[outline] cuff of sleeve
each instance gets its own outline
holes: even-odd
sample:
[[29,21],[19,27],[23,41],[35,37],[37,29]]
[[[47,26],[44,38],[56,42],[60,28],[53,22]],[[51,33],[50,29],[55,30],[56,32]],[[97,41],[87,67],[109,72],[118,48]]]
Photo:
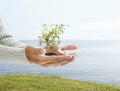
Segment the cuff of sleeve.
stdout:
[[26,55],[26,54],[25,50],[27,46],[24,46],[23,50],[20,50],[24,53],[21,54],[23,54],[22,59],[21,58],[22,63],[29,64],[30,64],[30,63]]
[[9,62],[16,63],[29,64],[30,64],[29,60],[28,60],[25,52],[25,48],[28,46],[24,46],[23,48],[18,48],[10,47],[2,45],[0,45],[0,61]]

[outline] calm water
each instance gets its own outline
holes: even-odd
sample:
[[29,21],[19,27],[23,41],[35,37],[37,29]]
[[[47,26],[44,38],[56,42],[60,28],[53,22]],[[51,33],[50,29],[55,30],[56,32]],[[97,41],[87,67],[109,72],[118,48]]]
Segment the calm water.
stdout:
[[[51,67],[45,68],[38,65],[24,65],[16,64],[0,63],[0,75],[13,74],[29,74],[52,75],[61,76],[66,78],[70,78],[79,80],[88,81],[92,81],[100,83],[106,83],[120,86],[120,41],[111,41],[93,40],[81,40],[77,41],[63,41],[63,44],[76,44],[80,47],[79,48],[77,51],[79,51],[80,54],[75,62],[74,62],[62,67]],[[22,41],[28,44],[31,44],[39,46],[37,44],[37,41]]]

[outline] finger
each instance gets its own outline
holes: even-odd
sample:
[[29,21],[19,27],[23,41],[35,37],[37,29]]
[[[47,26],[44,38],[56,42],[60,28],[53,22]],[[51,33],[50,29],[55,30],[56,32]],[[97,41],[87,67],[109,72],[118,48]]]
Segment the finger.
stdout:
[[66,63],[62,63],[61,66],[65,66],[64,65],[68,64],[68,62]]
[[61,49],[64,50],[74,50],[78,48],[78,46],[76,45],[69,45],[65,46],[61,46]]
[[[63,64],[67,64],[73,61],[73,60],[69,61],[60,62],[59,66],[61,66]],[[52,65],[55,66],[57,65]]]
[[41,65],[46,64],[52,62],[58,62],[59,64],[59,62],[72,61],[76,58],[77,54],[75,53],[70,53],[72,54],[67,55],[69,54],[65,55],[54,56],[50,56],[42,55],[37,56],[37,60],[36,63]]
[[76,57],[78,56],[78,52],[73,52],[75,53],[70,53],[68,54]]
[[57,66],[61,65],[57,62],[52,62],[48,63],[41,65],[45,67],[53,66]]
[[41,65],[45,67],[54,66],[61,66],[61,64],[66,64],[72,62],[70,61],[67,61],[63,62],[52,62]]
[[66,65],[67,64],[73,62],[73,60],[71,61],[63,62],[60,66]]
[[72,61],[74,61],[78,55],[78,53],[76,51],[75,53],[71,53],[68,55],[72,55],[72,59],[73,57]]
[[65,55],[66,53],[66,52],[60,49],[59,49],[54,53],[57,55]]
[[61,55],[57,56],[45,56],[45,60],[47,61],[56,62],[56,61],[58,62],[61,61],[59,62],[64,61],[71,61],[73,59],[72,56],[73,55]]
[[[76,53],[72,53],[69,55],[72,55],[73,59],[71,62],[73,62],[76,58],[78,54]],[[62,66],[68,64],[70,62],[65,62],[60,65]]]

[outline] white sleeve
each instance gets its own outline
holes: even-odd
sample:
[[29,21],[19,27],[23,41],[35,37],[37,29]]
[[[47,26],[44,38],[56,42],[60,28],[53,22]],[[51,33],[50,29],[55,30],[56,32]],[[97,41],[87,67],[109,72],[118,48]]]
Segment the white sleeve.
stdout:
[[6,62],[7,61],[17,63],[29,63],[29,62],[26,56],[25,51],[26,45],[14,39],[13,38],[12,36],[5,32],[1,21],[0,19],[0,61],[2,61]]
[[7,33],[6,32],[4,29],[4,27],[1,20],[0,21],[0,44],[2,45],[14,47],[25,47],[26,45],[25,44],[14,39],[13,36]]
[[18,63],[23,63],[28,64],[29,62],[26,56],[25,52],[25,48],[18,48],[10,47],[2,45],[0,45],[0,60],[1,62],[5,62]]

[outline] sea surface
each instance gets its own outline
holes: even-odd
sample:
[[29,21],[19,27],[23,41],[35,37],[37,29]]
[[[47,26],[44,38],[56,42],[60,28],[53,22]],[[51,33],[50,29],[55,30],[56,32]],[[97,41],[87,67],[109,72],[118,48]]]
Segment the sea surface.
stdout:
[[[38,65],[32,65],[14,64],[0,62],[0,75],[15,74],[30,74],[45,75],[62,76],[62,77],[74,79],[84,81],[91,81],[99,83],[113,84],[114,85],[120,86],[120,41],[116,40],[78,40],[64,40],[63,39],[62,44],[66,45],[67,44],[75,44],[79,46],[79,49],[77,50],[79,53],[79,55],[75,61],[67,65],[60,67],[49,67],[45,68]],[[38,41],[34,40],[23,40],[22,42],[26,43],[27,44],[39,46],[38,43]],[[70,51],[68,52],[72,52],[74,51]]]

